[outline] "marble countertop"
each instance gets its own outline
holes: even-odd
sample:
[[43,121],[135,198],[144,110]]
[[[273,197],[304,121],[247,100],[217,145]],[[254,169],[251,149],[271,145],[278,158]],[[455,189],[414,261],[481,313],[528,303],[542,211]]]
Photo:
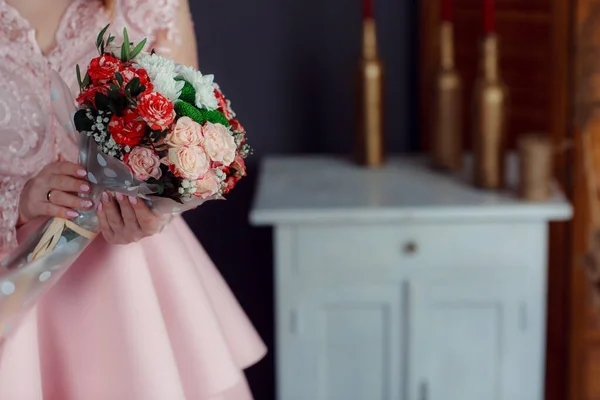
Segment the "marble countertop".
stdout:
[[507,164],[508,189],[500,192],[479,190],[470,184],[470,159],[466,158],[464,172],[452,175],[444,174],[431,170],[425,157],[413,156],[391,158],[384,168],[378,169],[369,169],[358,167],[343,157],[321,156],[267,157],[262,161],[258,188],[250,218],[253,224],[260,225],[311,223],[380,223],[404,221],[430,221],[475,219],[487,221],[494,220],[569,220],[572,215],[572,208],[558,186],[554,185],[551,198],[543,202],[526,202],[516,198],[517,157],[510,155]]

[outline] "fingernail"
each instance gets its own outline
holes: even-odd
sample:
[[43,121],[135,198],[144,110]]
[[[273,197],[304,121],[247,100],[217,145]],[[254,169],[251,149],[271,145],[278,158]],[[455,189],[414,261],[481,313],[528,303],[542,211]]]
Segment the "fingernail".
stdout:
[[111,200],[110,199],[109,195],[105,192],[103,192],[102,195],[102,200],[107,203]]
[[73,218],[78,216],[79,214],[77,212],[70,210],[72,211],[67,211],[67,216],[71,217]]
[[129,200],[132,205],[138,204],[137,203],[138,201],[136,197],[129,196]]
[[122,201],[124,199],[124,195],[122,193],[116,192],[116,194],[115,194],[118,201]]
[[99,202],[97,209],[100,213],[103,209],[103,206],[102,202]]
[[80,190],[83,192],[88,192],[90,189],[89,185],[85,184],[83,184],[80,186]]
[[87,173],[84,169],[81,169],[77,170],[77,175],[83,177],[84,177],[88,174]]
[[94,204],[91,201],[87,200],[83,201],[80,202],[80,203],[82,207],[87,208],[91,207]]

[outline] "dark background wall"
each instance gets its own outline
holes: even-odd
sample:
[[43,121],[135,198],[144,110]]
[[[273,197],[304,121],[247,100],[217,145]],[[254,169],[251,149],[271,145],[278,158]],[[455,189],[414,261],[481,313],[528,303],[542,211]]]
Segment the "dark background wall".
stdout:
[[[274,399],[273,287],[271,229],[249,227],[248,219],[261,157],[272,154],[313,153],[351,153],[354,135],[354,84],[361,37],[361,0],[190,0],[192,13],[195,20],[201,70],[205,73],[214,73],[226,95],[233,100],[233,107],[248,132],[249,140],[255,152],[249,162],[249,177],[241,182],[225,202],[214,202],[186,214],[186,218],[229,284],[270,349],[269,357],[247,371],[256,400]],[[381,54],[386,66],[386,116],[388,148],[390,152],[402,152],[414,149],[418,146],[417,111],[416,35],[417,5],[415,0],[375,0]]]

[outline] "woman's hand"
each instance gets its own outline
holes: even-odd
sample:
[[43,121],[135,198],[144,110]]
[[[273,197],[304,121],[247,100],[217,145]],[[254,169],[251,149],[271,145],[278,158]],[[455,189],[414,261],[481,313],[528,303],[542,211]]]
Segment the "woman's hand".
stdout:
[[109,193],[103,192],[101,201],[98,206],[98,217],[101,230],[106,241],[113,244],[127,244],[132,242],[136,242],[145,237],[153,235],[161,231],[167,221],[163,218],[154,214],[144,202],[135,197],[129,197],[117,192],[114,199]]
[[81,210],[92,208],[92,201],[78,197],[77,193],[88,193],[90,189],[89,183],[84,179],[88,173],[79,165],[69,162],[62,161],[49,164],[39,173],[28,181],[21,192],[19,204],[19,224],[23,224],[31,220],[41,216],[59,217],[67,219],[78,217],[77,209]]

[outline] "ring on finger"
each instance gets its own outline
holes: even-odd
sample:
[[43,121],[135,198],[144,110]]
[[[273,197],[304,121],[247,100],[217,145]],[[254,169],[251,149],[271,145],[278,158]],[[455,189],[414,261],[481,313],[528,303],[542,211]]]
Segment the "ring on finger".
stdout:
[[51,202],[51,198],[53,190],[51,188],[46,194],[46,200],[49,202]]

